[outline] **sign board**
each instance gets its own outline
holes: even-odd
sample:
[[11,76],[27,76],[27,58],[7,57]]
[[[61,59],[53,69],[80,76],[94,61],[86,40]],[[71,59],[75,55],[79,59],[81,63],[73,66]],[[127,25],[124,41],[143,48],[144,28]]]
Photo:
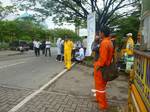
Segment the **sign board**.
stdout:
[[88,34],[87,41],[87,45],[86,56],[91,56],[92,50],[91,51],[91,46],[94,40],[95,34],[95,23],[96,25],[95,18],[95,12],[94,12],[90,14],[89,14],[87,18],[87,28]]
[[83,37],[84,36],[88,36],[87,29],[80,29],[79,32],[79,36]]

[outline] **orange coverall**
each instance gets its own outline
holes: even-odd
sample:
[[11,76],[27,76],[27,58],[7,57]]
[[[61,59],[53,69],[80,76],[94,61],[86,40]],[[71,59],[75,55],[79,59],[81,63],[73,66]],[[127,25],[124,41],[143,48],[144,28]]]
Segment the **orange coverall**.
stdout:
[[100,109],[107,109],[108,107],[106,96],[106,90],[105,92],[107,82],[103,80],[101,71],[96,69],[98,68],[96,67],[103,67],[105,65],[110,65],[110,64],[112,60],[114,49],[113,50],[113,45],[109,37],[108,38],[104,38],[101,43],[100,45],[99,52],[99,57],[98,62],[97,60],[94,64],[94,76],[95,84],[96,94],[96,98],[99,104]]

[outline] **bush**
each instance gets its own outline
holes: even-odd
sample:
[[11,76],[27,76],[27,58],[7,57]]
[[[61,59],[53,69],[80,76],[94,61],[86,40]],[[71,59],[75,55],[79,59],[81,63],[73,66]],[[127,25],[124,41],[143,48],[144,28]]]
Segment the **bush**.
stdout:
[[91,67],[93,67],[93,65],[94,61],[92,60],[94,60],[92,56],[88,56],[90,57],[86,57],[83,62],[84,65]]
[[0,43],[0,50],[7,50],[9,48],[9,44],[7,43]]

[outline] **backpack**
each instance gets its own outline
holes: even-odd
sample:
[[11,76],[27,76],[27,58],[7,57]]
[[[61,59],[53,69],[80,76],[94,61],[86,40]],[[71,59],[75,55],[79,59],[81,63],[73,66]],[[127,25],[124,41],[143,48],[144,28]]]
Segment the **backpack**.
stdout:
[[115,79],[119,76],[118,73],[117,65],[116,65],[114,61],[113,64],[112,62],[109,66],[105,66],[101,68],[102,76],[104,81],[111,81]]
[[112,60],[113,58],[113,62],[108,66],[106,65],[101,68],[102,76],[104,81],[111,81],[115,79],[119,76],[119,73],[117,65],[114,60],[114,54]]

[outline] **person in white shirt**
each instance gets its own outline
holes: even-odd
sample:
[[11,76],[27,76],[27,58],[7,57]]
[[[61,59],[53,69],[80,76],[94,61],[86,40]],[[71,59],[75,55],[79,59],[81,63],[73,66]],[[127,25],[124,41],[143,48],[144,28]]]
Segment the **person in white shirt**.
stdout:
[[75,53],[75,58],[78,63],[79,61],[79,63],[83,61],[85,57],[84,52],[84,51],[83,47],[81,47],[78,52]]
[[51,48],[50,50],[51,46],[51,43],[48,38],[45,43],[45,56],[47,56],[47,52],[49,52],[49,56],[51,57]]
[[33,41],[35,53],[36,56],[40,56],[40,46],[41,44],[39,40],[34,40],[36,41]]
[[84,56],[86,54],[87,44],[87,37],[86,35],[82,42],[84,50]]
[[57,49],[57,54],[56,61],[61,61],[61,40],[63,39],[59,38],[58,38],[56,43]]
[[64,40],[61,40],[61,55],[60,62],[64,61]]

